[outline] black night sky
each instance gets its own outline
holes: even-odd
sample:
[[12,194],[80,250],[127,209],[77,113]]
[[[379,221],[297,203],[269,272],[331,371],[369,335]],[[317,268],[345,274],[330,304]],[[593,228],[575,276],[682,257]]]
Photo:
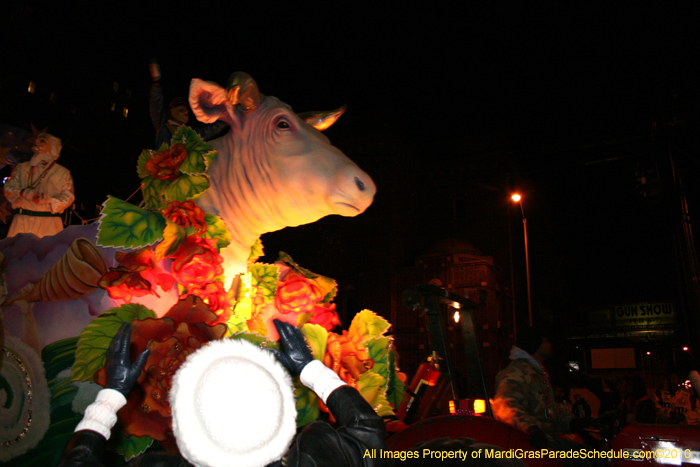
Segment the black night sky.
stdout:
[[[94,2],[84,8],[55,5],[41,8],[15,2],[4,5],[0,73],[0,122],[28,129],[30,122],[65,139],[61,162],[73,171],[79,203],[98,204],[109,194],[126,197],[139,185],[133,168],[140,149],[150,146],[154,133],[148,117],[149,58],[160,61],[166,94],[185,95],[191,77],[223,83],[237,69],[253,75],[263,93],[277,96],[299,112],[335,108],[347,103],[349,111],[326,134],[376,180],[379,189],[374,206],[357,219],[327,218],[312,226],[290,229],[263,238],[268,254],[284,248],[302,265],[340,281],[356,281],[363,269],[411,266],[414,257],[442,237],[461,236],[509,269],[507,226],[511,221],[516,273],[521,286],[524,273],[521,218],[507,198],[514,188],[523,192],[529,233],[533,296],[537,308],[575,319],[578,311],[612,304],[675,300],[678,291],[673,236],[679,203],[672,189],[668,153],[672,155],[686,191],[691,217],[700,210],[698,141],[700,72],[697,10],[688,2],[627,2],[596,5],[585,2],[455,2],[397,2],[272,2],[247,6],[240,2],[194,2],[187,7],[145,1],[138,9],[121,2]],[[77,110],[70,118],[39,103],[26,106],[14,89],[25,92],[29,80],[45,85]],[[113,80],[131,89],[128,123],[110,124],[106,109]],[[659,193],[645,199],[637,188],[637,173],[658,168]]]

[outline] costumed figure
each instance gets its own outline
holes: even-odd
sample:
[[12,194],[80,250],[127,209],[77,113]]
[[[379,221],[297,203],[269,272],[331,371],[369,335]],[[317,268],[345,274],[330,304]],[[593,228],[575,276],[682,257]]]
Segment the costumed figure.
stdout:
[[54,235],[64,229],[61,215],[74,201],[75,197],[72,177],[70,171],[64,167],[56,163],[61,151],[61,140],[47,133],[40,133],[36,138],[32,149],[34,154],[30,161],[18,164],[5,184],[4,189],[5,196],[13,208],[14,217],[7,236],[11,237],[21,233],[32,233],[39,237]]
[[[161,467],[194,465],[204,467],[322,466],[345,467],[357,466],[374,467],[385,465],[386,460],[364,455],[367,451],[386,449],[384,423],[356,389],[348,386],[319,360],[314,360],[301,332],[290,324],[275,320],[284,352],[263,350],[247,341],[231,339],[213,341],[191,354],[176,373],[170,395],[173,419],[172,426],[181,456],[158,453],[146,453],[132,460],[130,465],[136,467],[157,466]],[[131,325],[125,323],[116,334],[107,353],[106,388],[99,392],[96,400],[87,410],[65,452],[61,467],[78,466],[85,467],[100,466],[104,446],[117,419],[116,412],[126,404],[126,396],[140,375],[150,349],[143,351],[131,365],[129,357]],[[302,383],[313,390],[326,404],[337,421],[338,429],[321,420],[307,425],[296,436],[296,410],[291,378],[284,368],[299,374]]]
[[[150,94],[150,113],[152,122],[156,130],[155,149],[160,149],[162,144],[170,144],[172,137],[180,127],[187,124],[189,120],[189,108],[187,100],[181,97],[174,98],[169,104],[166,110],[164,103],[163,87],[160,82],[161,77],[159,64],[153,59],[149,65],[152,80],[152,84]],[[218,136],[228,125],[221,120],[211,124],[207,124],[194,130],[204,141],[208,141]]]
[[[496,376],[496,393],[492,403],[492,410],[496,419],[511,425],[528,433],[530,442],[533,448],[538,449],[547,448],[555,450],[568,450],[591,449],[587,446],[561,437],[558,433],[575,433],[592,424],[593,420],[587,417],[575,418],[572,413],[566,410],[556,403],[553,391],[549,381],[549,376],[543,363],[552,354],[552,345],[539,328],[532,327],[519,330],[516,343],[512,348],[510,354],[511,363]],[[590,465],[586,459],[566,459],[565,465]]]

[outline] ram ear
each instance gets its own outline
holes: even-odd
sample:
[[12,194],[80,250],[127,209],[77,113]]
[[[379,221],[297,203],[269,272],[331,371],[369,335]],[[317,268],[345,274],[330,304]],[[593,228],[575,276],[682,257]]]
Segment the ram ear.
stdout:
[[256,109],[260,104],[262,100],[262,96],[259,91],[257,84],[251,76],[244,72],[239,71],[232,74],[227,82],[226,95],[228,102],[231,106],[238,106],[244,112],[250,112]]
[[320,131],[324,131],[335,123],[346,110],[347,106],[345,105],[335,110],[329,111],[318,111],[306,112],[298,114],[299,118],[300,118],[315,128]]
[[218,120],[222,120],[231,124],[230,119],[231,119],[230,104],[227,102],[225,89],[216,83],[201,80],[196,78],[191,80],[189,95],[189,103],[192,110],[197,119],[204,123],[212,123]]

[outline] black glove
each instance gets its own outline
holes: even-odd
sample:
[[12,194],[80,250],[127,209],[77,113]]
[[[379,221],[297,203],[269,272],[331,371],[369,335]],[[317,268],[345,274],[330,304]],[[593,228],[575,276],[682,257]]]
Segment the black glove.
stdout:
[[531,426],[527,431],[529,437],[528,439],[530,444],[533,448],[537,450],[542,449],[547,447],[549,443],[549,439],[545,433],[540,427],[536,426]]
[[273,322],[280,336],[280,341],[284,349],[284,353],[274,349],[270,349],[280,363],[293,373],[300,374],[304,367],[314,359],[302,333],[294,325],[274,319]]
[[126,397],[137,380],[150,353],[150,348],[145,349],[137,358],[133,364],[130,363],[129,354],[129,350],[131,338],[131,323],[123,323],[113,338],[107,351],[105,368],[106,372],[106,388],[116,390]]
[[577,432],[587,427],[592,426],[595,422],[595,420],[589,417],[582,417],[578,418],[572,418],[569,424],[569,429],[570,427],[571,432]]

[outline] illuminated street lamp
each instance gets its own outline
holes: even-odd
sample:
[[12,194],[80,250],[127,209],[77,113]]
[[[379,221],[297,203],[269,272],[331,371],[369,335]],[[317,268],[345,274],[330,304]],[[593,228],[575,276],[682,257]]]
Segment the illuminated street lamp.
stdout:
[[526,220],[520,194],[513,194],[511,197],[513,201],[519,204],[521,210],[523,221],[524,236],[525,254],[526,268],[527,286],[528,308],[528,312],[529,326],[533,325],[531,297],[530,275],[528,245],[527,228]]

